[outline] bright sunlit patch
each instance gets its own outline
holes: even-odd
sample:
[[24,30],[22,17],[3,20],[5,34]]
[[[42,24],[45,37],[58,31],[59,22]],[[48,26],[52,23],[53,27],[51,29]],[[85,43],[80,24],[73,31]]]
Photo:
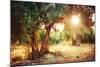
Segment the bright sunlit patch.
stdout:
[[95,27],[94,26],[90,27],[94,30],[95,30]]
[[41,28],[44,29],[45,27],[45,25],[41,25]]
[[80,17],[76,15],[74,15],[71,17],[71,21],[73,25],[78,25],[80,22]]
[[30,47],[26,46],[19,45],[21,46],[15,46],[15,48],[13,48],[12,52],[11,50],[11,56],[12,58],[17,57],[19,57],[20,56],[22,60],[26,59],[27,58],[29,53],[31,52]]
[[55,29],[56,27],[56,30],[60,31],[58,32],[63,32],[64,28],[64,24],[60,23],[56,23],[54,26]]
[[84,59],[82,58],[87,58],[89,55],[93,53],[94,52],[90,52],[94,50],[93,48],[94,48],[93,44],[91,45],[92,44],[88,44],[84,43],[86,44],[82,44],[79,46],[71,46],[70,43],[72,42],[61,42],[60,44],[54,45],[49,47],[49,51],[57,54],[58,55],[62,55],[63,57],[67,57],[67,59],[72,60],[78,60],[77,56],[79,56],[79,59],[82,60]]
[[50,32],[52,33],[55,32],[55,31],[52,27]]
[[93,12],[92,17],[92,22],[96,21],[95,20],[95,14]]

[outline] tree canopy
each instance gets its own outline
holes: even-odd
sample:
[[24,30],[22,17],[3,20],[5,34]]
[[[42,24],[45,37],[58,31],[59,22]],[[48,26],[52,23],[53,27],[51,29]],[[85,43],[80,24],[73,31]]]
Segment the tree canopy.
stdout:
[[[63,15],[64,5],[62,4],[58,4],[52,3],[54,4],[47,3],[43,3],[43,4],[38,2],[32,3],[34,2],[26,2],[28,3],[24,2],[16,2],[12,1],[14,2],[10,5],[13,5],[11,8],[12,15],[13,19],[11,20],[15,20],[17,20],[13,22],[13,21],[11,22],[13,23],[15,23],[11,25],[13,26],[14,24],[18,25],[16,26],[16,31],[17,31],[16,34],[21,33],[21,32],[26,33],[26,32],[30,34],[31,34],[32,30],[34,30],[39,29],[40,25],[44,25],[43,24],[47,25],[51,23],[55,23],[56,19],[61,16]],[[18,29],[18,32],[17,30]],[[13,30],[12,31],[13,33]],[[19,31],[20,30],[22,31]]]

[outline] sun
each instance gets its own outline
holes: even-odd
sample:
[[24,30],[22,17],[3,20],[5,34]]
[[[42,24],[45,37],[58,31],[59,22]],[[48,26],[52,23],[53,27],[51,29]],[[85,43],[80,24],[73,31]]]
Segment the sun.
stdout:
[[73,15],[71,18],[71,23],[74,25],[78,25],[80,22],[80,17],[76,15]]

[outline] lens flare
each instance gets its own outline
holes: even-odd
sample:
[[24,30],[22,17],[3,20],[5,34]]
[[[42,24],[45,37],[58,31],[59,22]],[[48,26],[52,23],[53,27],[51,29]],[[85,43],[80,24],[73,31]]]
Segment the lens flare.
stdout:
[[76,15],[74,15],[71,17],[71,21],[73,25],[78,25],[80,22],[80,17]]

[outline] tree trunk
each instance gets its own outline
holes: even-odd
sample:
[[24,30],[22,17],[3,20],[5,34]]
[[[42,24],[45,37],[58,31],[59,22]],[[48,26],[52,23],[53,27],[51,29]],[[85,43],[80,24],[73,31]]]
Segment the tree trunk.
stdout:
[[36,37],[37,37],[35,32],[33,32],[32,41],[31,45],[32,49],[32,60],[36,59],[40,57],[38,46]]
[[51,27],[55,24],[53,23],[50,24],[46,26],[48,27],[44,28],[46,29],[46,32],[43,40],[41,44],[40,50],[38,49],[37,38],[36,40],[37,37],[35,32],[33,32],[32,41],[32,45],[31,43],[32,49],[32,60],[36,59],[47,53],[49,53],[48,46],[48,41],[50,33]]
[[41,56],[42,55],[48,53],[49,53],[48,46],[48,41],[50,33],[51,27],[55,24],[53,23],[50,24],[46,26],[48,27],[45,27],[46,31],[44,38],[44,41],[43,39],[41,46],[42,44],[40,51]]
[[42,55],[49,52],[48,47],[48,41],[50,32],[50,28],[49,30],[46,30],[46,33],[43,41],[41,45],[42,45],[40,51],[41,55]]

